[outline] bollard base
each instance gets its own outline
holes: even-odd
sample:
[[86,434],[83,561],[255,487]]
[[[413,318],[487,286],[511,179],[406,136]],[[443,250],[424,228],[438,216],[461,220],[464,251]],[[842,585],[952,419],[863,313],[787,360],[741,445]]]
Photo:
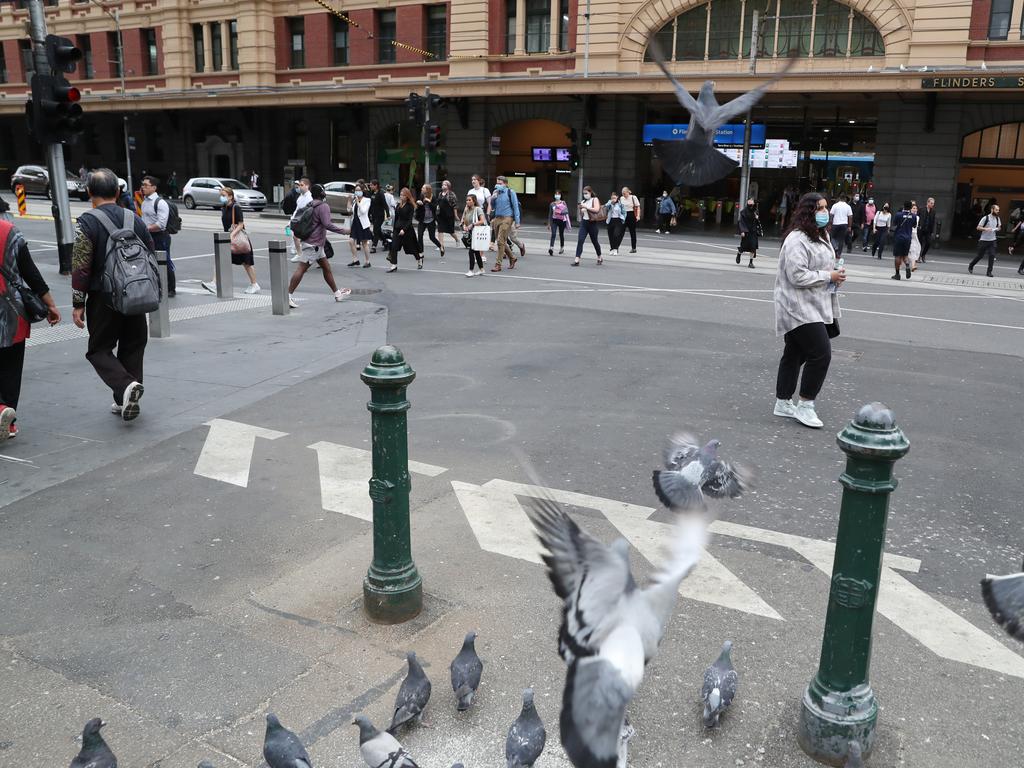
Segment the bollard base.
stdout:
[[423,608],[422,580],[413,563],[401,573],[380,573],[371,568],[364,580],[364,609],[370,621],[381,624],[396,624],[411,620],[419,615]]
[[867,757],[873,747],[878,708],[873,693],[867,684],[846,692],[825,691],[816,679],[811,682],[803,696],[798,731],[798,742],[803,751],[819,762],[834,766],[844,766],[850,740],[860,742],[863,756]]

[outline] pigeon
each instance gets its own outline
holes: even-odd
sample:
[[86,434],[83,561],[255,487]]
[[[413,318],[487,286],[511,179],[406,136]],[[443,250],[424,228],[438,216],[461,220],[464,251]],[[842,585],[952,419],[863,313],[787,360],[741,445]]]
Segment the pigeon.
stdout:
[[732,641],[726,640],[716,661],[705,670],[701,696],[704,703],[703,718],[703,724],[705,728],[718,727],[720,716],[731,704],[736,693],[738,685],[738,675],[732,663],[731,658]]
[[70,764],[70,768],[117,768],[118,763],[116,757],[107,744],[100,733],[100,729],[107,724],[99,718],[93,718],[85,724],[82,735],[82,748]]
[[671,510],[705,509],[705,497],[720,498],[736,498],[752,488],[753,471],[744,465],[727,463],[718,457],[719,439],[710,440],[703,448],[699,448],[695,438],[689,433],[678,433],[669,440],[664,452],[664,470],[654,470],[652,477],[654,489],[660,501]]
[[768,86],[782,77],[795,62],[795,58],[789,59],[781,72],[769,81],[723,105],[719,105],[714,95],[714,81],[705,81],[696,100],[669,71],[657,43],[653,41],[648,45],[653,57],[665,76],[673,83],[679,103],[689,111],[691,117],[685,140],[668,140],[654,139],[654,153],[664,164],[665,169],[678,185],[703,186],[725,177],[737,167],[738,163],[714,148],[713,141],[719,127],[736,117],[747,112],[758,103]]
[[365,763],[371,768],[418,768],[417,764],[396,738],[388,732],[382,732],[375,728],[367,717],[360,715],[353,720],[353,724],[358,726],[360,730],[360,751]]
[[534,692],[532,688],[526,688],[523,693],[523,704],[521,712],[510,728],[506,740],[505,754],[508,768],[530,768],[540,756],[544,748],[546,739],[546,731],[534,705]]
[[1009,635],[1024,642],[1024,572],[1002,576],[986,577],[981,583],[984,601],[995,621],[1001,625]]
[[455,694],[458,711],[465,711],[469,709],[480,683],[483,668],[483,664],[476,652],[474,643],[477,633],[472,631],[466,635],[461,649],[450,665],[452,687]]
[[607,546],[581,529],[559,506],[549,499],[540,499],[527,511],[545,551],[542,557],[557,596],[563,600],[563,616],[559,636],[559,651],[568,665],[560,717],[560,740],[572,763],[578,768],[611,768],[617,764],[625,722],[625,709],[642,681],[645,666],[654,656],[677,600],[679,585],[697,563],[707,539],[707,523],[702,515],[680,516],[675,525],[672,556],[646,587],[640,590],[629,568],[629,544],[622,538]]
[[307,752],[297,735],[282,725],[276,715],[269,712],[266,716],[267,724],[263,750],[264,759],[270,768],[311,768],[312,764]]
[[387,732],[394,734],[400,726],[414,720],[418,722],[422,721],[423,711],[430,697],[431,691],[431,684],[424,672],[414,652],[408,652],[407,657],[409,671],[399,690],[396,700],[393,718]]
[[864,763],[862,759],[862,751],[860,743],[856,741],[850,741],[848,745],[847,757],[843,768],[864,768]]

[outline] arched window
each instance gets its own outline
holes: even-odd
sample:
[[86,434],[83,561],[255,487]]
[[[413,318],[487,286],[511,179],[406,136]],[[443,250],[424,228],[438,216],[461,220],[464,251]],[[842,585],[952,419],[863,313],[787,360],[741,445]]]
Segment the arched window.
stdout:
[[[884,55],[884,44],[880,33],[866,17],[837,0],[709,0],[675,18],[655,33],[654,38],[666,58],[675,61],[698,60],[726,60],[749,57],[754,11],[758,13],[758,56],[809,56],[825,58]],[[654,60],[648,50],[644,60]]]
[[988,127],[965,136],[962,142],[961,153],[961,160],[972,162],[1021,164],[1024,160],[1024,123],[1006,123]]

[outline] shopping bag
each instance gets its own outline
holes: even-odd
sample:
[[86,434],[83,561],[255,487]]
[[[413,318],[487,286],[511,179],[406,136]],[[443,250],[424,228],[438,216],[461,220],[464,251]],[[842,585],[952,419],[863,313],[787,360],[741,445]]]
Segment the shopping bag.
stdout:
[[244,229],[240,229],[231,236],[230,243],[230,251],[232,255],[245,255],[251,253],[253,249],[249,238]]
[[472,250],[479,251],[487,251],[490,244],[490,227],[483,225],[478,225],[473,228],[472,233]]

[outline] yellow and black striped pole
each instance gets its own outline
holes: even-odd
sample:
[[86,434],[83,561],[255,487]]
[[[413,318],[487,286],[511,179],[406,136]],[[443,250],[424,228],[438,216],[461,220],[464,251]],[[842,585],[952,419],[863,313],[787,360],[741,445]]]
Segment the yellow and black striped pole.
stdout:
[[24,216],[27,212],[27,206],[25,190],[24,186],[18,183],[15,187],[15,193],[17,201],[18,213],[19,216]]

